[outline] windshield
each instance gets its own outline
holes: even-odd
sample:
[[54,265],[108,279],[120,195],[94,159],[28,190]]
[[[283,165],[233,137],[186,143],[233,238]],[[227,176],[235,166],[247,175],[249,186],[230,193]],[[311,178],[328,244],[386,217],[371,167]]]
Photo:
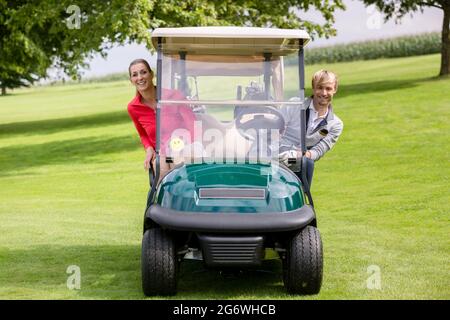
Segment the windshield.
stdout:
[[300,144],[300,107],[298,95],[299,87],[297,57],[287,58],[269,54],[253,55],[204,55],[186,54],[182,52],[178,54],[163,54],[162,60],[160,128],[159,137],[161,155],[172,159],[176,162],[214,162],[243,161],[266,162],[278,158],[278,154],[287,149],[287,145],[298,148]]

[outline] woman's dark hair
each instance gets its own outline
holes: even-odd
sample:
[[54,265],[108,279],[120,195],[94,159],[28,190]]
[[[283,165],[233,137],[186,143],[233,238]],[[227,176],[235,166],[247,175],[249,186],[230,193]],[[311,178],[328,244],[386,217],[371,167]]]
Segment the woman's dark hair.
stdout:
[[144,59],[136,59],[132,61],[129,66],[129,75],[131,78],[131,67],[134,65],[141,63],[145,65],[149,72],[152,72],[152,70],[148,62]]

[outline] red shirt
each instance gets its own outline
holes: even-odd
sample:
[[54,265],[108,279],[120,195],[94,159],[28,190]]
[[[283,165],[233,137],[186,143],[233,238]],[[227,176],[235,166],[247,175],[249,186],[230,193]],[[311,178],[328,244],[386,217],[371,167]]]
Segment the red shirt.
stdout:
[[141,102],[141,96],[138,92],[131,102],[129,102],[127,109],[130,117],[132,120],[137,130],[144,148],[146,149],[151,146],[154,150],[156,145],[156,115],[154,110]]
[[[156,114],[154,110],[141,102],[141,95],[138,93],[128,105],[128,112],[137,130],[144,148],[146,149],[151,146],[155,150],[156,144]],[[161,113],[162,129],[162,142],[161,149],[164,150],[167,142],[170,138],[173,131],[178,128],[186,128],[191,134],[191,143],[194,139],[194,126],[195,116],[189,106],[185,105],[177,105],[175,106],[165,106]],[[166,100],[185,100],[185,96],[178,90],[162,89],[162,98]]]

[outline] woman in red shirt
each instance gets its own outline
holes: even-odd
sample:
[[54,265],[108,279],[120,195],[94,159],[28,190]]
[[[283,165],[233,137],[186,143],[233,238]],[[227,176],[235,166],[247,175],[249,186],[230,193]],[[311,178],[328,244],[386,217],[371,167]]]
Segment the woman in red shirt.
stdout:
[[[144,162],[144,167],[147,171],[150,166],[150,162],[155,160],[156,134],[156,88],[153,82],[153,73],[147,61],[143,59],[136,59],[130,63],[129,69],[130,81],[136,88],[136,95],[128,105],[128,112],[136,128],[146,152],[146,156]],[[187,105],[166,106],[161,114],[161,120],[164,125],[161,129],[162,136],[161,147],[162,154],[160,165],[161,171],[160,178],[170,169],[170,165],[166,163],[164,154],[167,155],[168,142],[173,131],[178,128],[184,128],[188,130],[190,134],[190,141],[186,141],[186,145],[190,143],[194,140],[194,132],[193,132],[195,117],[191,109]],[[162,95],[164,99],[175,100],[185,100],[184,96],[180,91],[174,90],[162,89]]]

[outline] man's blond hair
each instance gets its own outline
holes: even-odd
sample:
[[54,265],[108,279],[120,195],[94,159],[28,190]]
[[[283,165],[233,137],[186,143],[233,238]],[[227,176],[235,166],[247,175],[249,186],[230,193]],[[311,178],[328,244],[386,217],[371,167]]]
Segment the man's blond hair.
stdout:
[[337,90],[338,86],[338,78],[336,74],[330,71],[325,70],[321,69],[314,74],[312,78],[312,88],[315,88],[317,84],[318,85],[324,83],[330,82],[334,82],[335,86],[335,90]]

